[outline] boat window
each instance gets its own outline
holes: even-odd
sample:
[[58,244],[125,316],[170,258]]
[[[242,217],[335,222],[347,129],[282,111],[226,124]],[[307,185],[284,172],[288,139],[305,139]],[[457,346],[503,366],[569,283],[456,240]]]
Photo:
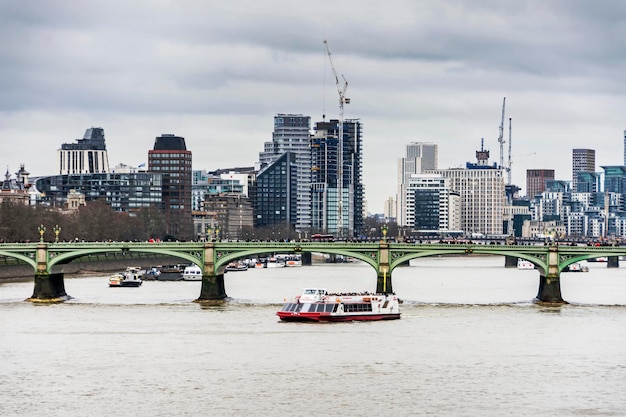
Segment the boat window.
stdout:
[[372,308],[371,303],[357,303],[353,304],[345,304],[344,307],[344,311],[347,312],[371,312]]
[[337,310],[340,304],[333,304],[332,307],[333,307],[332,312],[337,312]]
[[[301,305],[301,307],[300,311],[303,312],[307,312],[311,311],[311,310],[312,304],[308,303],[299,304]],[[314,309],[312,310],[313,312],[314,310]]]
[[389,300],[385,300],[384,304],[383,304],[382,308],[387,308],[388,304],[389,304]]
[[332,312],[336,310],[337,304],[325,304],[325,312]]

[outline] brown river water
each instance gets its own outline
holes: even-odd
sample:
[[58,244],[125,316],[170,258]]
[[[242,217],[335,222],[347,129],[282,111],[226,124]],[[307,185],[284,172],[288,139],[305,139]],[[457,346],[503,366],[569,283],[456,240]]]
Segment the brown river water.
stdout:
[[365,264],[322,264],[294,268],[256,269],[224,275],[229,301],[204,305],[192,302],[199,294],[201,282],[145,281],[140,288],[108,288],[106,275],[65,279],[66,292],[74,298],[62,304],[40,305],[23,301],[33,293],[33,281],[0,283],[0,416],[298,416],[338,415],[351,416],[625,416],[626,408],[626,268],[607,269],[604,263],[589,264],[590,272],[561,274],[562,295],[570,304],[554,307],[533,304],[540,280],[535,270],[505,269],[503,257],[425,258],[393,271],[394,291],[403,299],[401,320],[376,322],[320,323],[281,323],[275,315],[285,297],[297,295],[303,287],[322,287],[332,291],[374,291],[376,273]]

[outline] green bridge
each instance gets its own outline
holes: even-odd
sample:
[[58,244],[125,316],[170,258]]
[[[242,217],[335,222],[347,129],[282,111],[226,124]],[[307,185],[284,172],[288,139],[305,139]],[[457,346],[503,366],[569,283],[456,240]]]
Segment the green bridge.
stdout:
[[65,293],[62,266],[82,257],[101,253],[122,252],[149,253],[177,257],[189,263],[197,264],[203,271],[201,291],[197,301],[227,299],[224,281],[225,267],[234,260],[272,253],[321,253],[342,255],[360,260],[368,264],[377,271],[376,291],[384,293],[393,292],[392,273],[394,269],[412,259],[431,256],[473,254],[505,255],[507,266],[515,266],[518,258],[525,259],[533,263],[539,273],[539,287],[536,301],[548,303],[565,303],[561,296],[560,275],[572,263],[599,257],[609,257],[609,265],[618,266],[617,256],[626,255],[626,247],[614,246],[514,245],[466,244],[418,244],[392,243],[383,241],[363,243],[347,242],[219,242],[164,242],[158,243],[140,242],[34,243],[0,244],[0,256],[14,258],[32,266],[34,273],[34,293],[27,301],[40,302],[58,302],[71,298]]

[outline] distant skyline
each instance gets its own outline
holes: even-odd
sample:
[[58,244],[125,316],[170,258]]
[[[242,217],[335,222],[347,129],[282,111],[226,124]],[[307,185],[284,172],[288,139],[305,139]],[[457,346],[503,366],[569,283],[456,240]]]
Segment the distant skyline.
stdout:
[[370,213],[382,213],[384,202],[396,193],[397,162],[409,142],[432,142],[439,145],[439,168],[462,167],[484,143],[492,163],[500,160],[498,139],[503,96],[506,100],[504,160],[508,159],[508,117],[512,117],[512,181],[524,190],[526,169],[554,169],[556,179],[572,180],[571,155],[574,148],[595,149],[597,165],[623,165],[626,94],[623,78],[626,62],[624,45],[626,3],[604,0],[594,2],[571,0],[508,2],[489,0],[432,2],[423,0],[392,0],[368,5],[355,0],[301,3],[283,0],[269,0],[260,5],[240,0],[221,2],[185,0],[179,2],[67,0],[34,0],[27,2],[8,1],[0,3],[0,57],[0,133],[3,145],[0,161],[13,174],[22,162],[33,176],[58,174],[56,152],[62,144],[80,138],[88,127],[103,127],[111,166],[144,164],[156,137],[169,132],[186,138],[187,148],[193,152],[194,169],[213,169],[253,164],[272,134],[275,113],[298,113],[310,116],[312,122],[339,117],[338,94],[323,41],[327,38],[335,68],[349,83],[345,116],[363,121],[365,196]]

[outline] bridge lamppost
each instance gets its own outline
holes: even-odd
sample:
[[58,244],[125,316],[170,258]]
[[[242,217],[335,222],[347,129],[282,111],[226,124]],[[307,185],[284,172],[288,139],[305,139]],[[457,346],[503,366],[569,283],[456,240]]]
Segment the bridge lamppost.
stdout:
[[220,237],[219,238],[220,233],[220,229],[218,224],[215,229],[216,241],[219,241]]
[[211,225],[210,224],[206,226],[206,241],[210,242],[211,241],[212,233]]
[[383,224],[381,228],[383,236],[383,240],[386,244],[387,239],[386,236],[388,231],[388,227],[387,224]]
[[44,242],[44,237],[43,237],[46,230],[46,227],[42,224],[38,227],[38,231],[40,235],[40,242]]
[[59,239],[59,235],[61,230],[61,227],[57,225],[55,225],[53,229],[53,230],[55,234],[55,243],[58,243]]

